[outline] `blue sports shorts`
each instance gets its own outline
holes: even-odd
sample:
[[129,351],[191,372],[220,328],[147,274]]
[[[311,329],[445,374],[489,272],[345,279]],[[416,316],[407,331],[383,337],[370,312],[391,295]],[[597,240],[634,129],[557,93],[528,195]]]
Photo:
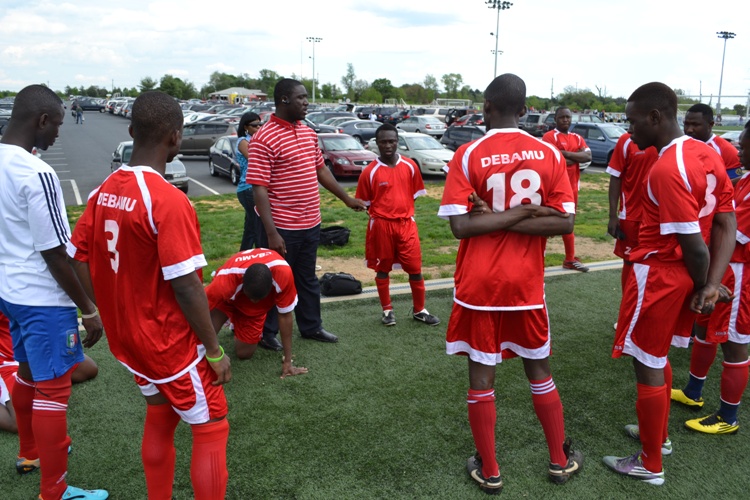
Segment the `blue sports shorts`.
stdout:
[[34,380],[38,382],[58,378],[84,360],[78,329],[77,311],[75,307],[47,307],[18,305],[7,302],[0,298],[0,309],[9,319],[15,361],[28,363]]

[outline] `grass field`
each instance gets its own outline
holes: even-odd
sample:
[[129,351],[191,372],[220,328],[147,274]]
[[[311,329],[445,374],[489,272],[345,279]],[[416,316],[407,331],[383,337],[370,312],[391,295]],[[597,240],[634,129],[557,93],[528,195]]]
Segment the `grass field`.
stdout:
[[[335,345],[293,339],[296,364],[310,368],[308,375],[280,380],[280,355],[260,349],[253,361],[233,361],[233,380],[227,387],[231,428],[228,454],[230,499],[394,499],[429,498],[452,499],[486,498],[465,474],[465,460],[474,450],[466,413],[467,370],[465,357],[445,356],[444,334],[451,305],[451,290],[428,292],[427,306],[444,321],[432,328],[408,320],[409,295],[393,296],[398,325],[387,329],[380,325],[377,298],[331,303],[322,306],[325,326],[342,337]],[[601,464],[603,454],[632,454],[639,446],[622,433],[623,425],[635,422],[635,382],[630,360],[609,358],[619,298],[619,270],[551,277],[546,287],[553,335],[552,370],[565,407],[567,432],[586,456],[584,471],[566,486],[555,486],[545,479],[548,456],[541,428],[534,417],[529,389],[519,359],[504,362],[497,375],[497,449],[505,484],[505,498],[582,499],[624,499],[747,498],[750,435],[744,427],[737,435],[716,437],[690,433],[681,423],[697,414],[678,406],[673,407],[670,421],[674,455],[665,458],[666,484],[658,488],[614,475]],[[74,451],[70,459],[70,484],[110,489],[114,500],[146,498],[139,453],[145,405],[129,374],[113,359],[103,341],[89,352],[101,366],[99,378],[74,388],[68,416]],[[0,498],[13,500],[36,498],[38,475],[19,477],[13,471],[16,437],[0,433],[0,456],[5,457],[0,474]],[[189,476],[190,432],[182,423],[177,432],[177,470],[174,499],[191,499]],[[688,350],[673,350],[672,357],[676,385],[685,383],[689,361]],[[711,409],[718,403],[719,359],[709,375],[704,394]],[[220,338],[230,357],[234,352],[229,332],[223,331]]]

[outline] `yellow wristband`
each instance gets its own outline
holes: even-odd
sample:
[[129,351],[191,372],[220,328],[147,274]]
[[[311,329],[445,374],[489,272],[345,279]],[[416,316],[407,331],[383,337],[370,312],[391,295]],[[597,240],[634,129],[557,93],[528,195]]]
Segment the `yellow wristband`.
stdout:
[[99,313],[98,308],[95,308],[95,312],[90,314],[83,314],[82,312],[81,317],[83,319],[91,319],[99,315]]
[[207,355],[205,356],[206,360],[212,363],[216,363],[220,361],[224,358],[225,354],[223,347],[220,345],[219,347],[221,352],[220,356],[216,358],[212,358]]

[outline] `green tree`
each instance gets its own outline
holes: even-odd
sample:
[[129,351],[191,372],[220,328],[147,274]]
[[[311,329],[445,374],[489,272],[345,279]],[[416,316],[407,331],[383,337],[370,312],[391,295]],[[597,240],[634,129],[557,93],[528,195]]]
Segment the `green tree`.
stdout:
[[[275,71],[268,69],[262,69],[259,73],[260,77],[258,81],[258,89],[262,91],[272,97],[274,91],[275,85],[284,77]],[[307,88],[311,91],[311,86]]]
[[747,111],[747,107],[745,105],[739,104],[735,104],[733,108],[734,111],[736,115],[741,116],[745,116]]
[[141,92],[144,92],[154,90],[157,86],[158,83],[152,78],[147,76],[147,77],[142,78],[139,85]]
[[405,84],[401,86],[399,90],[402,92],[404,100],[409,103],[416,104],[427,104],[432,101],[431,95],[434,95],[419,83],[413,84]]
[[463,81],[461,75],[456,73],[450,73],[442,76],[441,80],[446,90],[447,96],[454,98],[458,97],[458,90],[462,85]]
[[354,101],[360,101],[364,92],[370,87],[369,83],[365,80],[361,79],[357,79],[353,84],[351,92],[353,95]]
[[342,94],[340,89],[334,84],[327,83],[322,85],[321,86],[321,98],[328,100],[335,100],[339,98]]
[[385,99],[392,98],[394,95],[394,88],[390,80],[386,78],[380,78],[372,81],[371,87],[376,90],[380,93],[382,98]]
[[432,91],[434,94],[434,96],[437,96],[439,92],[439,85],[437,80],[432,74],[427,74],[424,79],[423,86],[427,91]]
[[352,63],[347,63],[347,70],[346,75],[341,78],[341,83],[343,88],[350,99],[354,97],[355,90],[356,74]]
[[381,93],[373,87],[369,86],[363,91],[358,100],[360,100],[363,102],[374,103],[378,104],[383,102],[383,97]]

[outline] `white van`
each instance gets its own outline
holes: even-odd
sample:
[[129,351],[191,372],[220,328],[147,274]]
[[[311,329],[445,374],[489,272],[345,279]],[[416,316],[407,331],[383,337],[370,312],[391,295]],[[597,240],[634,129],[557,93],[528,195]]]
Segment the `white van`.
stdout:
[[446,116],[450,109],[451,108],[417,108],[414,113],[414,116],[430,116],[435,117],[444,122]]

